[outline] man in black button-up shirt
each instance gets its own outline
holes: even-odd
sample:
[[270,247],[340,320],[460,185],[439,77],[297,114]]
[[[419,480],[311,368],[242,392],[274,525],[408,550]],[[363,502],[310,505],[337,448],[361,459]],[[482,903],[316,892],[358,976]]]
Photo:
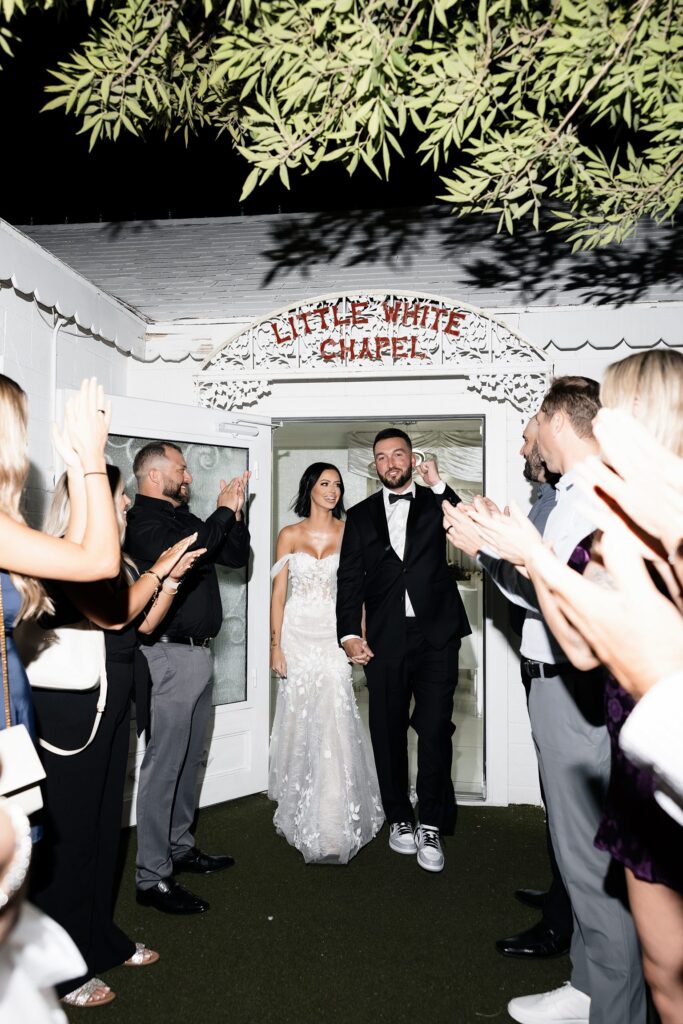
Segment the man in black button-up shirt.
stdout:
[[[230,866],[233,862],[229,856],[208,856],[195,847],[191,828],[196,809],[196,786],[211,709],[212,683],[212,658],[207,642],[218,634],[222,621],[222,609],[215,564],[238,568],[247,565],[250,546],[249,532],[242,516],[248,472],[221,486],[216,510],[203,522],[188,509],[190,475],[181,450],[169,442],[152,442],[139,451],[133,466],[139,491],[127,518],[126,550],[142,569],[152,565],[161,552],[179,540],[197,531],[196,547],[207,549],[183,584],[162,626],[143,647],[152,680],[151,709],[151,732],[140,771],[137,805],[138,848],[136,880],[138,901],[169,913],[199,913],[209,905],[176,883],[172,872],[182,870],[207,873]],[[172,590],[176,584],[169,578],[163,585]]]

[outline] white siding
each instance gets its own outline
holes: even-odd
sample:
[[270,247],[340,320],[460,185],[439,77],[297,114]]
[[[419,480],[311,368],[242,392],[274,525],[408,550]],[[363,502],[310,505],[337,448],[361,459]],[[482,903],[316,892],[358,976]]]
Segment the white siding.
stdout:
[[[36,303],[32,298],[19,294],[12,287],[0,287],[0,364],[3,373],[17,381],[29,396],[29,448],[31,463],[25,506],[27,516],[32,523],[39,522],[54,481],[55,463],[51,439],[51,424],[55,414],[55,396],[51,379],[51,354],[53,342],[53,314]],[[71,326],[60,330],[57,336],[57,388],[76,388],[84,376],[97,376],[109,394],[125,394],[127,386],[127,357],[113,347],[87,335],[68,333],[76,330]]]

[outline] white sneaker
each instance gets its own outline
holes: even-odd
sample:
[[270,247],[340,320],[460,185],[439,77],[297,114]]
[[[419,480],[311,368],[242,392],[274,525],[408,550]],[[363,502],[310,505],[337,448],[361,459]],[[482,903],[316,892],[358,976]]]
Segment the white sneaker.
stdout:
[[508,1003],[508,1015],[521,1024],[588,1024],[590,1008],[590,997],[572,986],[569,981],[559,988],[542,994],[515,998]]
[[417,846],[417,861],[420,867],[430,872],[439,872],[443,870],[445,861],[439,834],[439,829],[433,826],[419,825],[415,831],[415,839]]
[[415,854],[417,851],[412,824],[409,822],[392,823],[390,829],[389,844],[391,849],[395,852],[403,854]]

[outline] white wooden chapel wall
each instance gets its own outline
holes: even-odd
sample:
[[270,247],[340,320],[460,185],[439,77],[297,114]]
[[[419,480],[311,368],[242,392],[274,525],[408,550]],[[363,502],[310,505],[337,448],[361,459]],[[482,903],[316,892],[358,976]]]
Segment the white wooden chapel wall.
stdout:
[[77,386],[83,377],[96,375],[109,393],[124,394],[127,386],[127,354],[134,351],[140,356],[144,350],[145,322],[141,317],[0,218],[0,364],[3,372],[17,381],[29,396],[29,447],[32,465],[27,496],[27,513],[34,522],[39,522],[54,482],[55,465],[51,442],[50,424],[54,416],[57,389]]
[[[84,377],[95,376],[100,380],[108,393],[124,395],[128,386],[128,367],[129,357],[101,339],[80,331],[72,324],[64,326],[58,318],[56,334],[54,312],[39,305],[31,297],[3,284],[0,288],[0,369],[23,387],[29,397],[29,447],[31,467],[27,491],[26,510],[29,519],[37,525],[41,520],[54,483],[55,460],[51,439],[51,423],[55,414],[54,400],[57,388],[76,388]],[[51,352],[56,345],[56,374],[52,371]]]

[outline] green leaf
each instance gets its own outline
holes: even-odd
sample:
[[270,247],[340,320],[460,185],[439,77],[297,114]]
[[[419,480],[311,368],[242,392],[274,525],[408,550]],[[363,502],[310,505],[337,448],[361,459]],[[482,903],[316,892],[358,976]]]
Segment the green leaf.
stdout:
[[60,96],[52,100],[42,106],[40,112],[45,112],[56,109],[66,105],[67,100],[67,96]]
[[260,173],[259,168],[254,168],[247,177],[241,193],[239,201],[242,202],[249,196],[257,184]]

